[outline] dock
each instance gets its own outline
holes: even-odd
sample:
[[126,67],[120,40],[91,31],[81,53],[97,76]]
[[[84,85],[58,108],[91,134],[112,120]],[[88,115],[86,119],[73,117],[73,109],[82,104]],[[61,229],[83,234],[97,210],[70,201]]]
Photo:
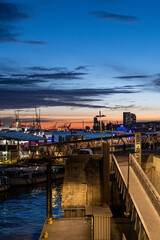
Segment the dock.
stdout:
[[[141,166],[133,154],[118,153],[116,155],[110,153],[110,148],[109,143],[103,143],[103,155],[73,156],[68,157],[66,164],[61,206],[64,211],[64,218],[57,219],[53,219],[52,210],[52,201],[51,184],[49,185],[47,199],[47,217],[39,240],[48,239],[67,240],[111,240],[111,223],[112,213],[110,207],[110,171],[113,172],[115,178],[125,205],[125,209],[124,214],[126,218],[130,217],[130,221],[134,224],[134,230],[137,234],[137,240],[157,240],[159,237],[160,217],[159,219],[160,203],[159,195],[143,172]],[[141,179],[143,177],[148,184],[145,187]],[[138,169],[138,173],[135,173],[135,165]],[[48,177],[48,184],[50,181]]]
[[41,240],[45,239],[45,235],[47,232],[48,236],[48,240],[56,239],[57,240],[92,240],[93,238],[92,234],[91,226],[90,222],[85,219],[73,218],[75,219],[68,219],[62,218],[60,219],[54,219],[52,224],[48,224],[47,221],[45,223],[40,237],[39,240]]

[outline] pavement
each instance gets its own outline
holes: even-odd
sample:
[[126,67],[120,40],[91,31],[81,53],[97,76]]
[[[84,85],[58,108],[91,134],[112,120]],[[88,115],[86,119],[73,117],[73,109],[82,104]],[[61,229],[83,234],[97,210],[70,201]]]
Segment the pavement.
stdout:
[[45,223],[43,228],[41,236],[39,239],[40,240],[44,240],[44,234],[47,230],[48,236],[47,240],[89,240],[93,240],[91,226],[90,221],[86,221],[85,219],[76,219],[78,218],[71,219],[67,219],[63,218],[65,219],[54,219],[53,223],[51,224],[49,224]]

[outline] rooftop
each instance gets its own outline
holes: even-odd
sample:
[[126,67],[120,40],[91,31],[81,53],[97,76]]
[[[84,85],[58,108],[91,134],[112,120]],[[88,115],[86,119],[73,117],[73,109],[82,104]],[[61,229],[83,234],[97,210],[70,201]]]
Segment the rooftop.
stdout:
[[32,134],[21,132],[0,132],[0,138],[2,138],[8,140],[17,140],[22,141],[20,140],[27,141],[35,141],[46,140],[46,138],[38,136],[36,136]]

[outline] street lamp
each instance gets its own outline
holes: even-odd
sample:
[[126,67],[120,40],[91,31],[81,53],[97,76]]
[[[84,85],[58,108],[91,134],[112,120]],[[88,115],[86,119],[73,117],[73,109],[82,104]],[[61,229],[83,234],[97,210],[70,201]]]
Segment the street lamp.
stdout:
[[101,114],[101,111],[99,111],[99,115],[96,115],[96,117],[100,119],[100,125],[101,139],[101,146],[102,144],[102,122],[101,118],[103,117],[107,117],[106,116]]
[[129,209],[129,181],[130,177],[129,179],[130,173],[130,154],[129,152],[128,159],[128,168],[127,183],[127,188],[126,203],[126,211],[124,213],[125,216],[128,217],[129,217],[130,214]]

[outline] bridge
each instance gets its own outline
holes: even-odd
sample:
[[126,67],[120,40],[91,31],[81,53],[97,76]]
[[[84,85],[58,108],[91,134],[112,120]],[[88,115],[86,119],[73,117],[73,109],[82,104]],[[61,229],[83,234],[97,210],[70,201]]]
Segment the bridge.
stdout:
[[[47,144],[39,145],[38,144],[30,150],[30,158],[49,158],[47,157],[54,158],[67,157],[75,153],[77,153],[76,150],[80,149],[81,148],[91,148],[95,154],[96,153],[102,152],[102,145],[101,138],[90,138],[88,139],[79,140],[71,141],[67,141],[55,143],[51,143]],[[117,139],[117,143],[116,150],[122,150],[122,146],[125,140],[130,137],[133,137],[134,140],[134,134],[123,134],[125,135],[120,135],[109,137],[103,137],[102,140],[104,142],[108,141],[112,142]],[[133,144],[128,144],[127,146],[129,150],[130,149],[135,145]]]
[[134,228],[138,235],[138,240],[145,239],[149,239],[155,240],[159,239],[160,229],[160,197],[156,190],[152,184],[146,176],[142,169],[137,162],[132,153],[129,156],[117,154],[116,156],[112,154],[112,170],[114,171],[117,182],[124,199],[126,202],[126,210],[125,214],[131,217],[131,221],[134,221]]

